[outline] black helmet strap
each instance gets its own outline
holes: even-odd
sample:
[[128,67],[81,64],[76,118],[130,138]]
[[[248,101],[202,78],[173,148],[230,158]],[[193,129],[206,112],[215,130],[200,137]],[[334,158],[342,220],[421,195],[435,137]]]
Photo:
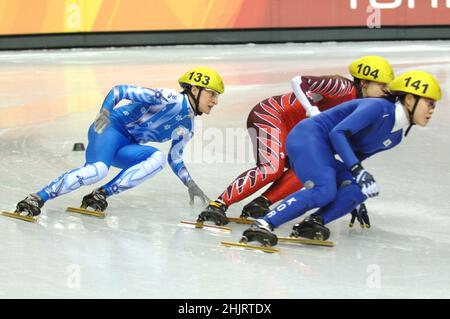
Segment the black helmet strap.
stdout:
[[198,87],[199,91],[197,95],[197,97],[196,98],[192,92],[190,87],[189,90],[187,90],[188,95],[194,100],[195,107],[193,108],[195,115],[197,115],[201,116],[203,113],[199,111],[199,103],[201,92],[203,91],[203,87]]
[[413,122],[414,118],[414,114],[417,107],[418,103],[420,99],[420,96],[416,96],[415,98],[415,102],[412,111],[409,111],[408,109],[409,117],[409,121],[410,123],[406,131],[405,132],[404,136],[406,137],[409,132],[415,123]]

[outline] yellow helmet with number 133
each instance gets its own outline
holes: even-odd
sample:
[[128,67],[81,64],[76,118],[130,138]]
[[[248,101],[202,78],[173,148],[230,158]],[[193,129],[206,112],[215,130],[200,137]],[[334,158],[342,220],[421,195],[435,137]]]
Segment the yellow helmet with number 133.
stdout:
[[177,80],[180,85],[185,84],[201,87],[212,90],[216,91],[220,94],[224,93],[224,86],[223,81],[219,74],[213,69],[208,67],[198,67],[192,69],[188,71]]

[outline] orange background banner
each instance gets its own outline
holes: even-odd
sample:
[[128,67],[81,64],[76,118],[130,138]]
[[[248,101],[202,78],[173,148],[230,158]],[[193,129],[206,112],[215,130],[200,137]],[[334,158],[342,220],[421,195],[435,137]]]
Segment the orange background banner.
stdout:
[[403,26],[438,25],[450,25],[450,0],[305,0],[168,0],[164,1],[158,0],[0,0],[0,35],[81,32],[159,31],[164,30],[234,29],[323,27],[344,26]]

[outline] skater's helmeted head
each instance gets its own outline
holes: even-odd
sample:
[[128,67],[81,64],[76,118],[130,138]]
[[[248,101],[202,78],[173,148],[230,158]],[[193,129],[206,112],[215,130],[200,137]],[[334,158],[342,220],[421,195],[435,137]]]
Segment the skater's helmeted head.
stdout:
[[218,104],[218,99],[220,94],[224,93],[224,86],[223,81],[219,74],[214,69],[207,67],[198,67],[190,70],[183,74],[178,80],[179,84],[183,89],[183,93],[187,94],[190,102],[194,109],[196,115],[200,115],[204,113],[209,114],[214,106]]
[[349,73],[354,77],[354,83],[358,90],[358,97],[382,97],[386,95],[388,91],[388,85],[394,78],[394,73],[392,68],[387,60],[380,56],[365,56],[349,64]]
[[408,71],[395,78],[389,85],[390,94],[400,101],[409,116],[410,125],[405,134],[405,137],[413,125],[426,126],[433,115],[436,104],[441,98],[441,89],[438,82],[434,76],[426,72],[425,71],[414,71]]

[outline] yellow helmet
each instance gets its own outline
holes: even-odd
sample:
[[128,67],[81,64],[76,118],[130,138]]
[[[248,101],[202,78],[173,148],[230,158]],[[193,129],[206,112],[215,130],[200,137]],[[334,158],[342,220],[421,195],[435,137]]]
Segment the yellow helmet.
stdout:
[[435,77],[428,73],[423,71],[409,71],[397,77],[389,84],[389,90],[394,93],[399,92],[410,93],[419,96],[431,99],[437,101],[441,99],[441,89],[438,82]]
[[178,79],[178,83],[183,84],[187,84],[207,88],[215,91],[220,94],[224,93],[224,86],[222,78],[220,76],[214,69],[206,67],[199,67],[191,69],[184,74]]
[[351,63],[349,67],[349,71],[352,76],[359,79],[373,81],[383,83],[390,83],[394,78],[394,74],[393,70],[391,66],[387,60],[380,56],[365,56]]

